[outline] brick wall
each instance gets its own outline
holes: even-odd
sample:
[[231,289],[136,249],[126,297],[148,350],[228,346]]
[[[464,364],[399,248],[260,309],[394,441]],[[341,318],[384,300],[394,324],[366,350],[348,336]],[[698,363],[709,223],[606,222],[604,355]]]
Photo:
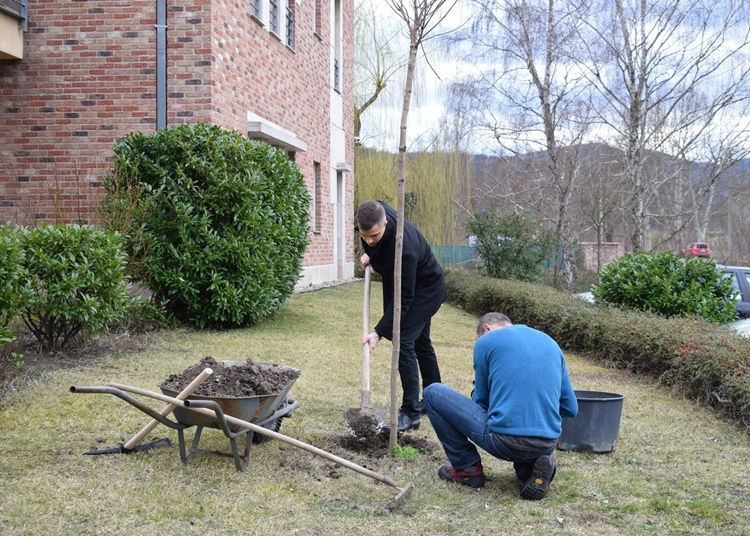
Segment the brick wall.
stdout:
[[583,253],[584,259],[584,268],[590,271],[597,272],[614,260],[624,255],[625,252],[623,244],[618,242],[590,243],[578,243]]
[[[109,170],[113,144],[131,131],[155,132],[156,126],[156,1],[38,0],[29,3],[29,29],[26,35],[24,60],[0,62],[0,219],[30,226],[39,221],[65,221],[96,222],[96,209],[103,194],[100,178]],[[314,2],[296,2],[296,37],[294,51],[249,15],[249,0],[194,0],[186,3],[168,2],[167,61],[168,124],[207,121],[246,133],[248,110],[290,131],[308,144],[308,152],[298,152],[294,158],[311,187],[314,160],[329,170],[330,139],[329,12],[323,9],[319,34],[313,34]],[[333,263],[333,206],[322,202],[321,233],[313,235],[305,259],[305,266]],[[353,53],[353,0],[343,1],[346,33],[345,72],[350,77],[345,92],[346,121],[351,126]],[[348,221],[352,216],[353,177],[348,177],[346,188]],[[354,158],[351,127],[347,126],[347,162]],[[321,181],[323,201],[330,199],[329,181]]]
[[29,3],[29,23],[23,60],[0,62],[0,154],[3,164],[0,170],[0,218],[30,225],[39,220],[92,221],[92,208],[101,196],[100,177],[107,168],[113,140],[132,130],[153,130],[155,113],[152,52],[155,47],[153,2],[82,2],[41,0]]

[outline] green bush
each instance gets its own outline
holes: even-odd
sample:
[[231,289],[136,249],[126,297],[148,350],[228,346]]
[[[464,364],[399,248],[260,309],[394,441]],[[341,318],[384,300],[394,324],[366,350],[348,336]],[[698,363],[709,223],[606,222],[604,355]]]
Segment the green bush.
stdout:
[[158,130],[154,135],[132,133],[116,145],[113,173],[104,179],[107,192],[103,206],[103,222],[107,228],[118,229],[127,235],[133,281],[142,283],[152,291],[155,302],[163,306],[177,320],[200,327],[235,327],[256,323],[280,307],[293,291],[298,279],[307,242],[309,198],[301,173],[285,154],[265,144],[247,140],[238,133],[205,124],[187,124]]
[[713,262],[694,257],[681,258],[674,252],[627,254],[606,266],[599,274],[600,283],[592,286],[592,293],[596,301],[647,311],[667,317],[691,315],[700,316],[713,323],[722,324],[736,319],[734,290],[730,280],[723,275]]
[[8,327],[11,322],[18,317],[29,297],[29,292],[23,265],[24,255],[21,238],[24,229],[10,224],[0,225],[0,350],[14,341],[13,330]]
[[586,302],[549,287],[514,281],[486,278],[455,270],[448,270],[445,277],[451,302],[478,316],[490,311],[506,313],[514,323],[528,325],[549,334],[565,349],[585,354],[618,367],[654,377],[688,397],[714,408],[750,431],[750,340],[740,336],[728,328],[710,323],[699,317],[678,317],[668,318],[650,313]]
[[85,331],[91,332],[104,328],[121,317],[128,299],[127,289],[123,281],[125,260],[121,236],[115,233],[100,231],[77,225],[63,225],[43,226],[24,232],[22,243],[25,254],[24,264],[27,274],[29,288],[34,289],[22,313],[23,321],[45,349],[54,351],[63,347],[78,334]]
[[132,294],[125,306],[123,316],[114,323],[110,324],[110,330],[123,333],[143,333],[156,331],[163,328],[178,327],[173,318],[167,315],[163,307],[146,297]]
[[544,265],[552,256],[554,242],[551,235],[534,222],[518,214],[499,216],[489,212],[479,212],[467,221],[467,230],[476,237],[476,252],[481,261],[480,270],[490,277],[512,279],[523,281],[540,281],[544,274]]

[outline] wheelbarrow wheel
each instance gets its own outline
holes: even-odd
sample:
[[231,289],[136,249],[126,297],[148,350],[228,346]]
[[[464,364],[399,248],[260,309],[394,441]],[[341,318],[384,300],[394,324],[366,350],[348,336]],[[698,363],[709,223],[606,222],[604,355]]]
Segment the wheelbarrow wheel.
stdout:
[[[281,427],[281,422],[283,417],[279,417],[274,421],[272,421],[263,425],[262,427],[278,433]],[[258,444],[270,441],[272,438],[258,433],[254,433],[252,442],[255,444]]]

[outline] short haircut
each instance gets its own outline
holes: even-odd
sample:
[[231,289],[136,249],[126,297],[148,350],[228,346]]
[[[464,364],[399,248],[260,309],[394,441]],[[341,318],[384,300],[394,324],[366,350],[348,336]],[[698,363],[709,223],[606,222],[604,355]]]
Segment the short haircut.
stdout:
[[512,323],[508,316],[504,314],[496,312],[487,313],[480,318],[477,328],[477,334],[483,334],[483,325],[489,325],[493,326],[498,325],[511,325]]
[[366,231],[370,230],[373,226],[381,224],[385,221],[386,216],[384,207],[378,202],[371,199],[360,204],[357,211],[357,221],[359,229]]

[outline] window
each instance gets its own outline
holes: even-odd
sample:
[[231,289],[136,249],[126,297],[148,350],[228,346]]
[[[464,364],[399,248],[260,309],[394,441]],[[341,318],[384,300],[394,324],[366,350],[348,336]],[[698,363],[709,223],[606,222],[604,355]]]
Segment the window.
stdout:
[[262,11],[262,0],[250,0],[250,10],[249,14],[254,17],[260,20]]
[[286,45],[290,47],[290,48],[294,48],[295,40],[295,4],[294,0],[289,0],[286,10]]
[[250,0],[250,8],[248,12],[248,16],[252,17],[287,46],[292,49],[295,47],[296,35],[296,5],[300,0]]
[[342,45],[341,40],[341,0],[335,0],[334,13],[334,25],[333,40],[334,57],[333,62],[334,66],[333,81],[333,86],[336,91],[341,92],[341,49]]
[[321,228],[321,169],[320,162],[313,162],[312,207],[311,205],[312,213],[312,225],[314,233],[319,233]]
[[269,11],[268,9],[269,17],[269,30],[279,36],[279,5],[278,7],[279,0],[269,0]]

